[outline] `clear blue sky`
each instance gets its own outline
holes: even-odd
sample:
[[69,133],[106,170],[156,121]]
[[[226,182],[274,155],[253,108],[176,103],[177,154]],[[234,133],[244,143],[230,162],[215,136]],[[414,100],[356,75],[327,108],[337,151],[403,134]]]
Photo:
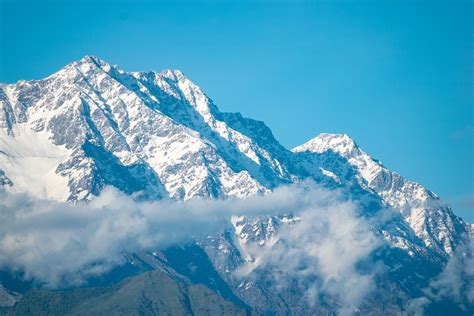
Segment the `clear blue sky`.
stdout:
[[304,142],[322,132],[348,133],[369,153],[406,177],[422,183],[452,203],[457,213],[474,223],[474,155],[473,2],[456,0],[436,1],[296,1],[130,1],[0,1],[0,82],[12,83],[20,79],[37,79],[45,77],[71,61],[90,53],[130,71],[172,68],[180,69],[205,90],[223,111],[239,111],[246,116],[266,121],[282,144],[290,148]]

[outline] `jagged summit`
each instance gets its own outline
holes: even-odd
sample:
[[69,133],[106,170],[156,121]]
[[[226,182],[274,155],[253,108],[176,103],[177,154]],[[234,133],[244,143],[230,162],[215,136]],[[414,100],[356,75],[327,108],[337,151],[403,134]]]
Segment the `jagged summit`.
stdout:
[[326,151],[330,149],[346,157],[348,157],[354,154],[357,154],[358,147],[354,140],[346,134],[340,134],[322,133],[307,142],[292,149],[293,152],[302,152],[306,151],[320,153]]
[[119,66],[113,66],[104,60],[92,55],[87,55],[82,58],[78,60],[72,62],[63,67],[59,71],[52,75],[53,76],[72,69],[75,69],[85,74],[87,73],[91,73],[91,71],[97,71],[110,72],[113,68],[120,72],[124,72],[117,67]]
[[181,71],[177,69],[164,69],[166,70],[162,70],[159,74],[170,79],[172,79],[176,81],[183,80],[187,80],[187,78],[182,71]]
[[85,55],[84,57],[78,60],[74,61],[62,68],[63,69],[67,68],[71,66],[78,67],[95,67],[103,70],[106,72],[110,71],[113,68],[122,73],[126,73],[138,77],[138,76],[153,75],[165,78],[167,78],[176,82],[181,81],[189,80],[184,74],[183,72],[177,69],[165,69],[161,71],[155,71],[153,70],[149,71],[127,72],[119,68],[118,66],[110,64],[104,60],[96,56],[92,55]]
[[92,55],[85,55],[84,57],[79,60],[73,62],[73,64],[88,64],[103,65],[107,65],[109,64],[105,61],[96,56]]

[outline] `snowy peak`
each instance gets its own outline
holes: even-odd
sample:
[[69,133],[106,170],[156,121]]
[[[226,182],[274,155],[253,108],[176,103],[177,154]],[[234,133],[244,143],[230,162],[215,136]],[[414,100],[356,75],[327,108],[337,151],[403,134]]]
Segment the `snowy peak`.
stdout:
[[[324,159],[327,155],[324,153],[333,153],[343,158],[355,171],[361,186],[369,188],[380,194],[385,194],[389,191],[397,191],[402,186],[408,183],[414,188],[409,190],[405,190],[405,194],[412,193],[414,189],[422,188],[425,192],[412,200],[427,199],[429,194],[427,190],[415,183],[409,181],[384,167],[378,160],[374,159],[360,148],[353,139],[346,134],[328,134],[324,133],[310,140],[302,145],[295,147],[292,151],[296,153],[305,153],[303,152],[315,153]],[[401,206],[412,201],[405,199],[389,199],[386,202],[393,206]]]
[[100,74],[104,75],[105,74],[110,75],[109,73],[114,70],[118,73],[123,73],[123,71],[116,66],[111,65],[105,61],[95,56],[87,55],[80,59],[81,60],[74,61],[69,64],[65,66],[57,72],[53,74],[47,78],[64,77],[67,79],[70,78],[71,74],[74,73],[79,74],[84,77],[92,76],[96,76]]
[[184,74],[184,73],[179,70],[175,69],[165,69],[159,73],[159,77],[160,76],[164,78],[167,78],[174,81],[176,83],[180,82],[180,81],[184,82],[185,81],[189,81],[189,80]]
[[370,184],[380,172],[382,168],[381,164],[359,148],[355,141],[346,134],[335,134],[323,133],[303,144],[292,149],[293,152],[298,153],[308,152],[322,155],[327,152],[333,153],[347,160],[352,166],[356,168],[359,174],[366,183]]
[[77,66],[86,65],[93,66],[101,68],[106,68],[111,66],[105,61],[95,56],[91,55],[87,55],[85,56],[79,60],[72,62],[73,65]]
[[[68,150],[54,161],[48,160],[46,173],[56,175],[65,180],[54,182],[68,187],[61,190],[60,200],[69,193],[68,200],[88,199],[91,195],[98,195],[105,185],[113,185],[128,193],[146,190],[145,196],[152,198],[167,196],[179,199],[189,199],[195,197],[246,196],[289,181],[284,162],[280,162],[266,149],[261,147],[249,137],[249,129],[260,125],[249,126],[245,134],[237,129],[250,121],[238,116],[232,117],[243,122],[226,123],[232,115],[221,113],[201,89],[177,70],[166,70],[162,72],[142,72],[128,73],[93,56],[88,56],[73,62],[44,80],[22,82],[18,84],[2,86],[0,90],[0,125],[10,144],[22,144],[15,134],[24,134],[30,131],[34,132],[53,147],[64,147]],[[19,163],[9,163],[25,157],[8,155],[0,165],[17,190],[28,185],[25,177],[11,175],[21,168]],[[38,174],[37,182],[43,192],[54,191],[42,187],[45,182],[42,174]]]
[[307,152],[322,153],[328,150],[332,150],[333,152],[337,153],[346,158],[350,158],[360,153],[359,149],[355,141],[346,134],[337,134],[323,133],[303,144],[292,149],[293,152]]
[[[296,153],[311,153],[316,154],[318,163],[325,172],[338,179],[346,179],[346,183],[353,181],[369,192],[373,192],[379,196],[385,205],[399,210],[416,235],[429,247],[440,253],[452,254],[458,241],[452,237],[465,230],[464,224],[458,225],[459,221],[448,207],[441,202],[437,195],[418,183],[406,179],[397,173],[386,168],[378,161],[359,148],[355,141],[345,134],[322,134],[291,150]],[[343,158],[343,163],[337,162],[340,160],[334,158],[334,154]]]

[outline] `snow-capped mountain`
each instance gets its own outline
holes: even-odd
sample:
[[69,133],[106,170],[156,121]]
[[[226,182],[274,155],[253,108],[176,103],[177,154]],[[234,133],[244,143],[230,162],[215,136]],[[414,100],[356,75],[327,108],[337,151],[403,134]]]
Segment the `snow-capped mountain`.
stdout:
[[[3,85],[1,91],[2,97],[0,123],[2,135],[2,168],[17,190],[24,190],[53,199],[76,201],[98,194],[105,184],[113,185],[130,194],[139,193],[145,198],[159,198],[167,195],[179,199],[189,199],[194,197],[243,196],[263,191],[286,181],[289,177],[278,160],[243,133],[231,127],[225,121],[235,120],[233,115],[223,116],[200,89],[186,78],[181,72],[168,70],[158,73],[127,73],[96,58],[87,56],[81,60],[70,64],[46,79],[37,81],[21,81],[13,85]],[[260,122],[247,121],[259,128]]]
[[[291,150],[296,153],[308,152],[319,154],[319,163],[328,176],[332,177],[338,182],[342,182],[352,177],[364,190],[375,192],[382,200],[386,204],[401,211],[404,218],[419,238],[423,240],[426,246],[434,249],[440,253],[451,255],[459,242],[458,236],[466,231],[464,223],[457,221],[455,216],[447,204],[442,203],[436,194],[419,184],[408,180],[384,167],[381,162],[374,159],[358,147],[356,143],[347,135],[331,134],[322,134]],[[350,168],[356,172],[352,174],[342,166],[337,164],[337,160],[332,159],[324,153],[332,152],[344,158]]]
[[[405,298],[413,295],[414,287],[420,292],[434,272],[440,271],[470,231],[470,226],[452,212],[433,192],[389,170],[362,150],[347,135],[323,134],[290,151],[279,144],[265,123],[242,117],[239,113],[222,113],[205,93],[177,69],[158,72],[126,72],[93,56],[86,56],[42,80],[26,81],[0,85],[0,187],[9,192],[26,192],[38,197],[73,203],[91,199],[109,185],[140,200],[209,198],[244,197],[269,192],[281,185],[309,179],[325,187],[338,190],[362,205],[367,218],[385,208],[395,209],[397,215],[373,230],[387,242],[387,248],[377,254],[393,271],[389,284],[394,287],[391,295]],[[258,264],[258,252],[251,251],[255,246],[270,249],[279,242],[274,233],[281,227],[291,225],[301,219],[289,215],[282,217],[273,216],[253,218],[233,217],[230,230],[197,242],[217,273],[240,299],[260,312],[295,313],[303,314],[309,310],[302,306],[294,307],[301,284],[292,288],[294,292],[273,292],[270,280],[238,279],[232,274],[246,264]],[[434,268],[424,275],[417,269],[424,264]],[[313,307],[312,312],[331,312],[331,308]],[[328,305],[340,303],[328,301]],[[423,285],[409,285],[418,282]]]

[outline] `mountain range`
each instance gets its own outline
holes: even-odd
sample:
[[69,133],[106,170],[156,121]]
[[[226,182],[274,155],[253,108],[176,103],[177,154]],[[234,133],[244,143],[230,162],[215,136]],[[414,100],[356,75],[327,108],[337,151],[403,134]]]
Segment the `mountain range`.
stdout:
[[[281,248],[284,254],[290,255],[295,237],[284,238],[281,232],[294,231],[303,222],[316,218],[300,218],[289,209],[287,214],[250,216],[235,216],[219,233],[197,238],[191,242],[160,249],[144,249],[127,255],[127,264],[110,271],[88,285],[56,291],[41,289],[2,266],[0,297],[4,312],[11,314],[83,314],[91,311],[95,314],[236,314],[245,313],[268,314],[362,314],[389,315],[425,313],[430,314],[472,314],[474,310],[474,270],[462,268],[460,295],[451,296],[438,286],[449,267],[474,262],[470,242],[474,227],[461,219],[432,191],[391,171],[364,151],[347,134],[322,134],[290,150],[281,145],[264,123],[233,113],[223,113],[202,90],[178,70],[127,72],[94,56],[85,56],[44,79],[0,85],[0,188],[9,194],[25,194],[40,199],[77,204],[92,201],[108,187],[114,187],[137,201],[173,200],[177,201],[241,199],[268,194],[281,187],[310,182],[357,205],[357,214],[380,243],[361,260],[356,260],[354,269],[358,271],[359,282],[369,275],[374,284],[360,300],[346,308],[345,300],[353,294],[335,291],[331,287],[351,286],[346,275],[325,279],[318,275],[299,273],[308,270],[307,254],[320,248],[301,248],[304,260],[298,262],[298,273],[291,273],[270,261]],[[344,223],[336,223],[333,231],[346,234]],[[276,280],[275,272],[284,279],[284,284]],[[313,235],[297,236],[302,242]],[[340,255],[351,253],[339,248]],[[345,247],[340,242],[335,247]]]

